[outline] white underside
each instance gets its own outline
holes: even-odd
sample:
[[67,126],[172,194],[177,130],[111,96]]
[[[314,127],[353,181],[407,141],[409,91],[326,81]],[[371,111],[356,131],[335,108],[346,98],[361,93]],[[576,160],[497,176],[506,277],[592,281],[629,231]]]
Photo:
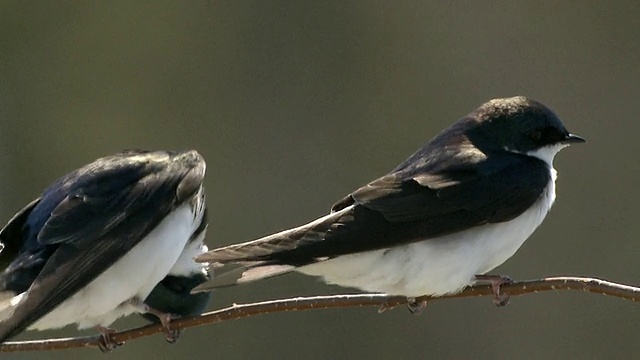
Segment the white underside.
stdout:
[[[63,327],[72,323],[77,323],[79,329],[97,326],[107,326],[120,317],[139,311],[139,308],[128,303],[131,299],[145,299],[157,283],[161,281],[173,267],[185,246],[194,228],[194,216],[189,203],[179,207],[165,218],[153,231],[123,257],[83,289],[65,301],[51,312],[28,328],[42,330]],[[12,298],[14,305],[24,293]]]
[[186,246],[173,266],[167,275],[189,277],[194,275],[197,273],[207,274],[206,268],[210,265],[207,263],[198,263],[194,261],[196,257],[205,253],[208,251],[208,247],[204,243],[204,239],[206,234],[206,230],[200,233],[197,237]]
[[552,167],[553,155],[563,147],[559,147],[529,154],[538,157],[549,164],[551,179],[540,199],[528,210],[516,218],[507,222],[482,226],[437,238],[391,248],[342,256],[296,269],[305,274],[323,277],[327,283],[356,288],[366,291],[413,297],[424,295],[439,296],[458,292],[474,282],[475,275],[487,273],[511,257],[542,222],[555,200],[555,188],[556,172]]

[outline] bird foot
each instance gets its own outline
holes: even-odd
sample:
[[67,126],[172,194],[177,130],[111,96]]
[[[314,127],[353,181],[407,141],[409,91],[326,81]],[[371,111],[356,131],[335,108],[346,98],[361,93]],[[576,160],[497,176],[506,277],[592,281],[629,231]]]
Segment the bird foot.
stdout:
[[388,310],[392,310],[398,306],[397,304],[393,304],[393,305],[386,302],[384,303],[382,303],[378,309],[378,313],[380,314]]
[[143,302],[136,299],[132,299],[131,302],[132,305],[136,306],[141,313],[148,313],[156,316],[159,320],[164,330],[165,335],[165,339],[168,343],[172,344],[177,342],[180,338],[181,330],[177,329],[171,329],[171,321],[179,317],[179,316],[164,312],[151,307]]
[[171,329],[171,320],[178,318],[178,316],[160,311],[147,306],[147,311],[145,312],[155,315],[160,321],[165,333],[165,339],[168,343],[172,344],[176,343],[179,339],[181,334],[181,330],[177,329]]
[[491,285],[493,294],[493,301],[496,306],[501,307],[505,306],[509,303],[510,297],[508,293],[501,293],[501,286],[510,284],[514,282],[510,277],[503,275],[476,275],[475,278],[480,281],[489,281]]
[[96,326],[97,330],[99,331],[101,336],[101,340],[98,346],[103,353],[107,353],[124,344],[124,342],[117,343],[112,340],[111,335],[117,331],[103,326]]
[[385,312],[385,311],[390,309],[393,308],[386,303],[382,303],[378,309],[378,313],[381,314]]
[[418,316],[419,316],[426,307],[427,305],[427,301],[425,300],[418,300],[415,298],[409,297],[407,298],[408,302],[407,307],[411,314]]

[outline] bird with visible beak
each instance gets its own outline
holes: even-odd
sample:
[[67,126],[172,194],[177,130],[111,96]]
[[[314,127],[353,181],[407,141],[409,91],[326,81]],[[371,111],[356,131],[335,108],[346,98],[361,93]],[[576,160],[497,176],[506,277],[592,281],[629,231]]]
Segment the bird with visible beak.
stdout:
[[[556,171],[553,166],[554,155],[571,144],[585,142],[583,138],[568,132],[554,112],[539,102],[521,96],[490,100],[443,131],[389,173],[356,190],[334,204],[330,213],[304,225],[251,241],[215,249],[198,257],[197,261],[222,264],[238,264],[240,268],[221,274],[195,288],[196,292],[226,286],[250,282],[294,271],[323,278],[327,283],[369,291],[404,296],[411,300],[422,295],[439,296],[458,292],[478,280],[492,281],[496,304],[505,304],[507,299],[500,292],[500,286],[509,280],[503,276],[485,275],[511,257],[542,222],[556,199]],[[425,303],[414,303],[411,308],[419,312]]]

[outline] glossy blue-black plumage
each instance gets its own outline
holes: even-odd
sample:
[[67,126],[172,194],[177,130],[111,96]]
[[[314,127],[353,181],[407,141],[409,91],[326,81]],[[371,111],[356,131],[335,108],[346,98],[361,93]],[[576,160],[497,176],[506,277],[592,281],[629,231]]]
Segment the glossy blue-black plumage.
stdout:
[[[389,173],[356,190],[333,205],[331,214],[318,221],[257,240],[212,250],[196,260],[222,263],[245,262],[256,262],[258,266],[274,264],[300,266],[343,255],[387,248],[430,239],[488,224],[506,222],[522,214],[542,197],[551,179],[549,164],[542,159],[527,154],[532,151],[556,144],[585,141],[568,132],[553,111],[540,103],[524,97],[490,100],[433,138]],[[228,285],[218,276],[219,284]]]
[[43,192],[41,196],[18,213],[0,232],[0,240],[6,247],[0,254],[0,265],[5,269],[0,275],[0,291],[18,293],[28,290],[29,295],[18,304],[11,318],[0,323],[0,341],[17,334],[42,317],[94,279],[136,245],[178,206],[192,198],[200,190],[204,174],[204,160],[195,151],[179,152],[132,150],[99,159],[58,179]]
[[[9,222],[0,235],[0,239],[3,243],[12,244],[16,239],[20,239],[21,245],[7,245],[7,250],[0,253],[0,257],[5,258],[15,256],[10,264],[0,276],[0,283],[3,290],[11,290],[19,293],[27,290],[42,269],[46,261],[58,247],[59,241],[40,241],[42,233],[53,212],[65,199],[91,192],[92,196],[101,196],[108,199],[111,194],[117,194],[144,176],[146,169],[137,164],[124,162],[116,163],[112,161],[123,156],[117,154],[71,172],[58,179],[43,191],[41,196],[22,210],[18,215],[22,217]],[[88,212],[77,215],[77,228],[81,228],[94,214]],[[142,154],[149,152],[143,151],[130,151],[121,154]],[[57,229],[58,233],[70,231],[75,231],[73,226],[69,229]]]

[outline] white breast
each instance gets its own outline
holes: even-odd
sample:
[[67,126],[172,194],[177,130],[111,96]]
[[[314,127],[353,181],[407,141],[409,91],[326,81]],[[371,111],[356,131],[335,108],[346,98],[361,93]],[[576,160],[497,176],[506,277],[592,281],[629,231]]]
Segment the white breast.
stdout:
[[458,292],[473,282],[475,275],[485,273],[495,268],[511,257],[541,223],[555,200],[555,187],[556,171],[551,168],[551,179],[540,199],[528,210],[513,220],[503,223],[486,225],[435,239],[431,239],[392,248],[347,255],[299,268],[300,272],[310,275],[322,276],[327,283],[357,288],[361,290],[413,297],[424,295],[436,296]]
[[194,228],[194,218],[190,205],[186,204],[181,206],[169,215],[146,237],[123,257],[83,289],[59,305],[56,309],[33,324],[30,328],[40,330],[63,327],[68,324],[77,323],[80,329],[101,325],[107,326],[120,317],[138,310],[127,303],[131,298],[145,299],[156,284],[164,278],[175,263],[185,246]]

